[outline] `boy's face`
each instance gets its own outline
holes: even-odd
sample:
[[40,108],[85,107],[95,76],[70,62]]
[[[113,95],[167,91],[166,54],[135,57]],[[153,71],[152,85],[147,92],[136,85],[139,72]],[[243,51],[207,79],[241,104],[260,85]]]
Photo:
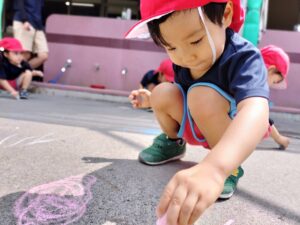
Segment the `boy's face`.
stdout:
[[5,57],[8,59],[11,64],[18,66],[20,65],[23,59],[23,55],[22,52],[8,51],[10,52],[6,52],[5,55]]
[[[175,13],[164,22],[160,24],[160,29],[162,36],[170,46],[164,46],[171,60],[176,64],[183,67],[189,68],[194,79],[195,78],[201,77],[205,72],[209,70],[212,65],[212,61],[213,57],[207,34],[204,26],[201,20],[197,9],[190,9],[192,10],[180,11]],[[216,48],[216,57],[218,60],[224,49],[226,38],[226,31],[227,25],[225,24],[221,26],[213,23],[205,16],[205,21]]]
[[283,77],[279,71],[277,70],[275,66],[272,66],[268,68],[268,84],[271,88],[274,84],[276,84],[280,83],[283,79]]

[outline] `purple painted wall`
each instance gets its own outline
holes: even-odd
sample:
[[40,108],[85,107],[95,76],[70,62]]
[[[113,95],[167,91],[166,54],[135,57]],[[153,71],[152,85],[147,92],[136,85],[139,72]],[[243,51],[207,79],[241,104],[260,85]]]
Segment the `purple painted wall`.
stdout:
[[288,77],[288,88],[285,90],[271,90],[271,99],[275,106],[280,107],[285,107],[289,108],[300,109],[300,32],[293,32],[274,30],[267,30],[263,35],[259,47],[262,47],[271,44],[278,46],[282,48],[287,52],[290,57],[291,61],[290,71]]
[[[53,15],[48,18],[46,26],[46,31],[50,49],[49,58],[45,64],[45,80],[46,82],[54,78],[67,59],[72,59],[72,65],[57,83],[62,84],[85,86],[87,87],[93,84],[99,84],[103,85],[108,89],[129,91],[138,87],[143,74],[149,70],[157,68],[161,60],[168,56],[151,41],[140,41],[124,40],[124,33],[137,21],[131,21],[103,18],[57,15]],[[124,69],[128,72],[126,75],[121,74]]]
[[[119,20],[115,19],[92,17],[71,16],[63,15],[53,15],[48,18],[46,26],[46,30],[50,51],[49,58],[45,65],[45,80],[46,82],[54,78],[67,59],[72,59],[72,65],[58,82],[60,84],[88,87],[94,84],[104,85],[108,89],[122,91],[130,91],[138,87],[142,76],[146,72],[151,69],[155,69],[159,64],[161,60],[167,57],[163,50],[154,45],[153,41],[142,41],[124,40],[124,34],[136,21]],[[283,111],[288,108],[300,110],[300,33],[283,31],[268,30],[263,36],[260,47],[270,44],[281,46],[290,55],[291,61],[291,65],[288,80],[289,85],[287,90],[281,91],[271,90],[271,99],[277,108],[283,108]],[[127,72],[126,75],[121,75],[124,68]]]

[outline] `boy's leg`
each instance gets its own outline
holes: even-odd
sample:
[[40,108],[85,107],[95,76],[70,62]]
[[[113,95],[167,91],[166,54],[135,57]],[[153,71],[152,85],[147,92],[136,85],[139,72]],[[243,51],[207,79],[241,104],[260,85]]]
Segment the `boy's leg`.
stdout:
[[13,33],[14,37],[20,41],[22,45],[23,49],[27,50],[26,51],[31,53],[33,49],[33,40],[35,35],[35,31],[34,29],[26,30],[24,27],[23,23],[19,21],[13,21]]
[[[227,128],[231,123],[231,119],[228,114],[230,110],[230,105],[227,99],[226,99],[214,89],[209,87],[200,86],[192,88],[188,95],[188,107],[190,111],[192,117],[211,148],[213,148],[219,141],[225,132]],[[239,179],[244,173],[241,167],[239,167],[227,178],[224,185],[224,189],[220,197],[221,198],[227,198],[231,197],[236,188]]]
[[271,136],[274,141],[278,144],[279,144],[279,149],[285,150],[288,146],[290,142],[289,138],[282,135],[281,135],[277,129],[274,124],[271,127]]
[[177,134],[179,129],[183,114],[183,97],[180,91],[176,84],[168,83],[164,82],[154,88],[151,97],[151,105],[157,119],[164,133],[160,135],[155,138],[153,144],[149,147],[143,150],[139,155],[139,160],[144,163],[150,165],[158,165],[181,158],[185,152],[185,143],[182,139],[178,139]]
[[33,52],[37,54],[37,56],[32,58],[29,62],[32,68],[35,69],[40,67],[48,58],[48,46],[46,36],[44,32],[39,30],[37,31],[36,31],[33,48]]
[[20,88],[20,92],[19,94],[21,99],[26,99],[28,98],[28,94],[27,90],[32,80],[32,72],[28,70],[26,71],[20,75],[19,79],[18,77],[18,82],[21,89]]

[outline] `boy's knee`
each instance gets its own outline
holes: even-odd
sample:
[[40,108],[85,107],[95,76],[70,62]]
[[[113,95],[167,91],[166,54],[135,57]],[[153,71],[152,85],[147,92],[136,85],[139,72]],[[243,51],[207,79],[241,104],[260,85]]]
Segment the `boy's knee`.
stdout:
[[163,106],[167,106],[175,100],[181,95],[180,91],[177,86],[171,83],[165,82],[163,82],[155,87],[152,92],[150,100],[151,102],[151,106],[154,108],[162,107]]
[[192,116],[198,115],[201,118],[207,118],[215,116],[220,114],[221,113],[227,114],[229,110],[229,104],[227,100],[216,91],[213,89],[209,87],[204,87],[200,86],[202,87],[195,87],[189,92],[187,100],[188,106],[189,109]]
[[31,76],[31,79],[33,75],[32,71],[28,70],[27,69],[24,73],[24,75],[26,78],[30,78]]

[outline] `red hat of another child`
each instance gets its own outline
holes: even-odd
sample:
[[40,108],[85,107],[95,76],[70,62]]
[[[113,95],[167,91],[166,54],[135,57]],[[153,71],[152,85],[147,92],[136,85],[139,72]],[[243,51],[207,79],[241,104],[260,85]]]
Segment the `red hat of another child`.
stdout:
[[22,46],[22,45],[19,40],[18,40],[14,38],[6,37],[7,38],[3,38],[0,42],[0,48],[2,48],[2,50],[12,51],[19,52],[25,51]]
[[[147,23],[153,20],[158,19],[163,16],[173,12],[183,10],[201,7],[210,3],[225,3],[230,0],[141,0],[140,2],[141,20],[130,29],[127,33],[125,37],[129,39],[132,38],[149,38],[149,33]],[[244,21],[244,11],[241,5],[240,0],[231,0],[233,3],[233,8],[234,12],[232,22],[230,26],[234,31],[238,32],[242,25]]]
[[159,72],[163,74],[164,74],[165,77],[167,81],[172,82],[174,82],[174,78],[175,74],[173,69],[173,65],[171,60],[170,59],[166,59],[162,61],[160,65],[156,70],[155,73]]
[[271,86],[277,89],[286,89],[287,87],[287,79],[286,79],[288,74],[290,62],[289,56],[284,52],[284,50],[276,46],[272,45],[267,45],[269,46],[266,46],[261,49],[261,53],[265,63],[266,67],[268,68],[271,66],[275,66],[277,70],[282,74],[283,79],[280,83],[276,84],[274,84]]

